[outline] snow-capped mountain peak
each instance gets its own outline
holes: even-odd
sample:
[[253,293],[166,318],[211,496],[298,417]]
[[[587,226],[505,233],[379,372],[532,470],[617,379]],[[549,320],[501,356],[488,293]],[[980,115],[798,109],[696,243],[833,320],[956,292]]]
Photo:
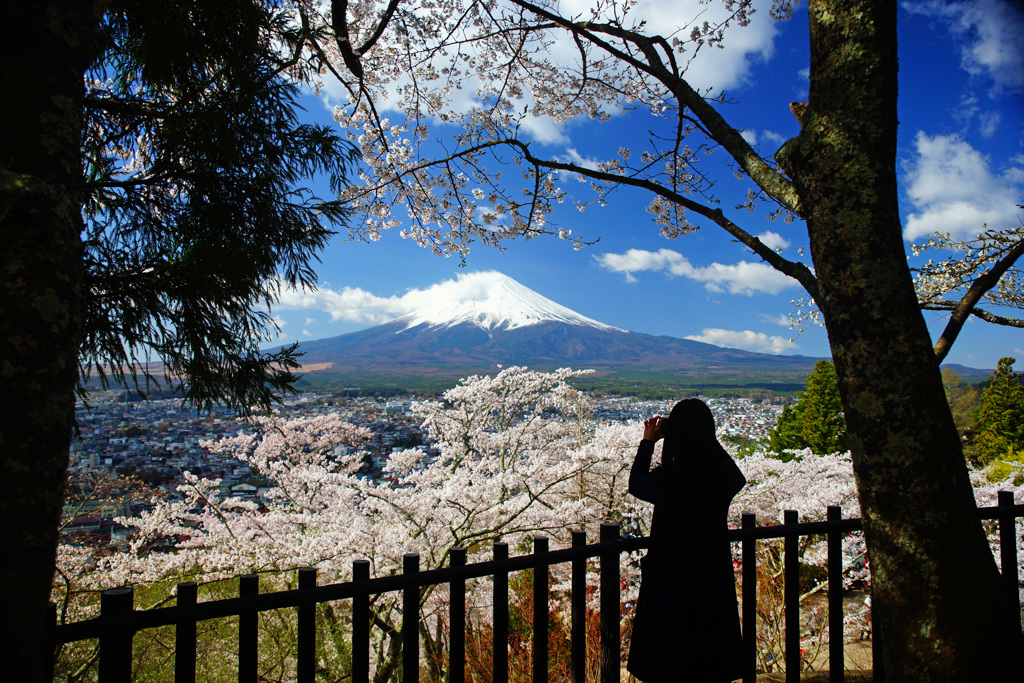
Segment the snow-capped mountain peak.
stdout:
[[489,331],[493,329],[513,329],[551,321],[610,330],[618,329],[579,314],[539,294],[500,272],[488,271],[459,275],[456,279],[437,284],[419,293],[424,302],[413,312],[399,318],[395,322],[404,324],[404,329],[424,324],[430,326],[449,326],[465,323],[470,323]]

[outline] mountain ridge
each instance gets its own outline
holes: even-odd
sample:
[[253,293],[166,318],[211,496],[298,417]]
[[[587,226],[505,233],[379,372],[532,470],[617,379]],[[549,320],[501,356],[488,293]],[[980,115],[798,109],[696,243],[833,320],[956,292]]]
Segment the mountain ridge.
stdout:
[[524,365],[541,371],[565,367],[592,369],[605,378],[653,373],[688,381],[743,381],[789,384],[801,380],[819,359],[805,356],[781,356],[720,347],[698,341],[627,331],[589,318],[556,303],[500,273],[491,272],[462,275],[447,294],[442,287],[430,288],[436,297],[420,309],[384,324],[359,331],[300,344],[305,371],[321,378],[366,375],[425,375],[455,378],[496,371],[499,366]]

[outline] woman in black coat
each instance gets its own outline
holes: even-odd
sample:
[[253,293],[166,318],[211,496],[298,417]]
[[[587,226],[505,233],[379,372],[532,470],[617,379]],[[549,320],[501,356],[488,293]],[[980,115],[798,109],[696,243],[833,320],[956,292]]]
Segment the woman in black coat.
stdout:
[[[649,551],[641,561],[641,583],[627,667],[628,671],[645,683],[666,683],[684,681],[699,683],[725,683],[742,677],[741,636],[730,547],[726,534],[728,510],[733,497],[747,482],[737,466],[717,440],[713,415],[707,405],[696,398],[678,402],[667,419],[658,416],[644,421],[644,433],[630,473],[629,493],[654,505]],[[651,470],[651,459],[656,441],[664,436],[662,464]]]

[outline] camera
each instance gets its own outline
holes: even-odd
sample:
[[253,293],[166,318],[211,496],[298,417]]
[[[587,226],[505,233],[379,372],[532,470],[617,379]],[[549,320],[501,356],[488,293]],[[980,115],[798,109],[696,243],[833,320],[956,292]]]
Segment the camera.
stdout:
[[660,432],[662,436],[666,435],[668,431],[669,422],[668,418],[663,418],[660,424]]

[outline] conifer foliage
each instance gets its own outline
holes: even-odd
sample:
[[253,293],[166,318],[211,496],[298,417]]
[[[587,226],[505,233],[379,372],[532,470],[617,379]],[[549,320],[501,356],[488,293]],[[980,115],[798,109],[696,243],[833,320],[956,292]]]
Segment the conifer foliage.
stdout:
[[159,13],[147,5],[116,1],[108,11],[94,41],[95,52],[86,83],[84,136],[85,316],[80,356],[83,374],[108,372],[119,382],[141,373],[146,388],[152,379],[144,363],[151,357],[164,363],[169,375],[183,379],[187,396],[197,402],[228,401],[240,407],[269,403],[270,392],[287,388],[295,364],[295,347],[275,353],[260,352],[257,345],[276,329],[269,311],[281,283],[307,288],[315,282],[315,256],[349,212],[339,199],[322,199],[297,185],[321,173],[331,179],[336,196],[353,158],[353,148],[325,126],[301,124],[296,115],[297,85],[281,75],[289,47],[287,21],[266,4],[246,0],[212,3],[180,0],[161,4]]
[[1004,357],[999,360],[997,368],[991,377],[989,385],[983,393],[974,447],[976,457],[980,464],[988,464],[1024,449],[1024,387],[1021,383],[1019,374],[1013,371],[1014,358]]
[[786,461],[793,456],[788,452],[807,448],[817,455],[823,455],[846,451],[846,426],[836,378],[835,367],[831,362],[823,360],[817,363],[805,381],[805,391],[799,394],[796,404],[785,407],[775,427],[770,434],[770,449]]
[[82,3],[69,0],[22,0],[0,4],[0,88],[5,98],[0,113],[0,346],[5,390],[0,405],[0,515],[19,522],[0,538],[0,557],[19,559],[0,566],[0,582],[11,588],[0,599],[0,656],[7,681],[51,680],[42,654],[75,409],[75,391],[82,373],[104,368],[115,380],[137,378],[143,392],[162,374],[200,405],[223,401],[243,410],[266,403],[291,384],[295,350],[267,353],[258,348],[273,320],[269,311],[281,283],[312,286],[317,252],[347,212],[337,200],[322,200],[301,188],[315,175],[331,176],[337,191],[351,163],[350,146],[325,128],[303,126],[294,115],[296,87],[284,74],[300,77],[304,62],[295,55],[303,43],[282,5],[252,0]]

